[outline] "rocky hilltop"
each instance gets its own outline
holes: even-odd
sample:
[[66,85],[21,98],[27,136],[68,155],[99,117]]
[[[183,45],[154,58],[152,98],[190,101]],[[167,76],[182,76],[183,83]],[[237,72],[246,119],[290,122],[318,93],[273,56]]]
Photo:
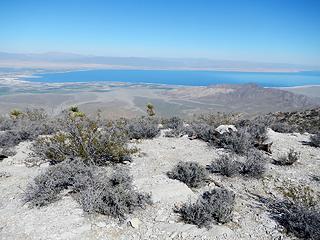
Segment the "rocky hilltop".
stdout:
[[279,123],[284,123],[292,126],[296,126],[297,129],[301,131],[305,131],[311,133],[316,133],[319,131],[320,127],[320,108],[313,108],[315,109],[310,109],[302,111],[284,112],[279,112],[267,114],[267,118]]
[[[283,133],[277,132],[260,119],[248,120],[235,119],[235,115],[214,115],[191,121],[175,118],[158,120],[154,115],[153,108],[149,106],[149,117],[128,120],[108,121],[101,119],[89,119],[75,106],[58,119],[49,117],[42,111],[11,112],[10,117],[1,117],[0,125],[0,239],[164,239],[253,239],[258,240],[273,239],[320,239],[320,213],[319,207],[320,179],[320,134],[311,134],[305,131]],[[271,115],[280,120],[288,119],[288,124],[303,119],[311,124],[319,119],[319,108],[307,111],[288,113],[275,113]],[[264,144],[271,148],[267,150],[258,147]]]

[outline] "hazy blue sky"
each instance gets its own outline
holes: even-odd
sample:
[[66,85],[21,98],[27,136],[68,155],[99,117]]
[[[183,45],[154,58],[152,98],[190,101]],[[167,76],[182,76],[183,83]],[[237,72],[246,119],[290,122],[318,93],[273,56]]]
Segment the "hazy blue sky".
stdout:
[[320,65],[320,0],[243,0],[144,0],[116,0],[112,1],[82,0],[38,0],[0,0],[0,51],[17,52],[40,52],[57,51],[112,56],[178,57],[201,57],[217,59],[296,63]]

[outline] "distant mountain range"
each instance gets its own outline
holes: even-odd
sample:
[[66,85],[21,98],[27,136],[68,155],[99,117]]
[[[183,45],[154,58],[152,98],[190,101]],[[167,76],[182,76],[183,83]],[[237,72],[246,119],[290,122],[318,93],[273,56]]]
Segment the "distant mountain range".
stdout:
[[293,64],[273,63],[261,63],[241,61],[216,60],[201,58],[157,58],[135,57],[113,57],[101,56],[85,55],[69,53],[52,52],[37,54],[29,53],[31,54],[14,53],[0,52],[0,67],[23,67],[30,68],[69,69],[105,68],[112,69],[136,69],[181,70],[210,70],[233,71],[246,71],[269,72],[288,72],[312,70],[319,70],[320,67],[305,66]]

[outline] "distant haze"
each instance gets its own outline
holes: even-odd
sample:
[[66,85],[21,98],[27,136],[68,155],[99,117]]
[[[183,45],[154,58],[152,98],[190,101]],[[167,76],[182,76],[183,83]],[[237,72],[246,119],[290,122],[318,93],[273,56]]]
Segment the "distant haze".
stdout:
[[24,68],[64,69],[121,69],[164,70],[205,70],[228,71],[268,72],[294,72],[301,71],[320,70],[320,67],[316,67],[294,64],[272,63],[265,63],[242,61],[219,60],[200,58],[155,58],[133,57],[114,57],[102,56],[86,55],[67,53],[53,52],[38,54],[29,53],[31,54],[14,53],[0,52],[0,67],[5,67],[9,68],[13,67]]

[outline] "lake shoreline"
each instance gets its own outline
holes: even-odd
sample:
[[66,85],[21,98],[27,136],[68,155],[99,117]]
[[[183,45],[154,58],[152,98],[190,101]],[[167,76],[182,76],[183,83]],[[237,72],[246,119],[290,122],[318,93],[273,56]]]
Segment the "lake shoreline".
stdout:
[[44,72],[37,72],[28,77],[21,78],[24,81],[46,83],[87,83],[104,82],[108,83],[112,82],[134,84],[149,84],[177,86],[205,86],[227,84],[248,84],[252,83],[264,87],[275,87],[279,88],[288,87],[296,87],[320,85],[320,72],[279,73],[268,73],[217,71],[173,71],[169,70],[165,71],[157,70],[107,70],[91,70]]

